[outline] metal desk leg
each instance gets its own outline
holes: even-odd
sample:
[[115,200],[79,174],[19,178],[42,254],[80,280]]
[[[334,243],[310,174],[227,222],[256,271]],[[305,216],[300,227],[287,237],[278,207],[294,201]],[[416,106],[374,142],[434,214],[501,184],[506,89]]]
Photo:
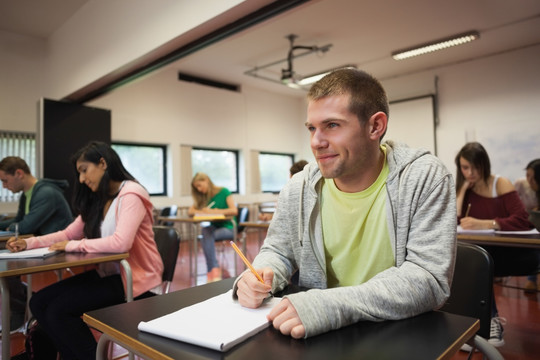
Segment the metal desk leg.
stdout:
[[120,263],[124,268],[126,275],[126,302],[130,302],[133,301],[133,287],[132,272],[129,264],[126,259],[124,259],[120,261]]
[[200,225],[196,223],[193,223],[193,234],[194,234],[193,238],[193,242],[192,246],[194,262],[193,270],[193,274],[195,281],[195,285],[197,285],[198,269],[198,237],[199,233]]
[[32,318],[32,314],[29,305],[30,299],[32,295],[32,274],[28,274],[26,277],[27,291],[27,296],[26,311],[26,315],[25,322],[31,319]]
[[10,359],[10,296],[9,289],[6,277],[0,277],[0,285],[2,304],[2,359]]

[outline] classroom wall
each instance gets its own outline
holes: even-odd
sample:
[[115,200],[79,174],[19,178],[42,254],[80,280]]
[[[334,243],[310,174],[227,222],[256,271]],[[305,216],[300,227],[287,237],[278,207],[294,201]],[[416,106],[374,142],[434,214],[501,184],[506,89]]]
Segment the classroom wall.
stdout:
[[45,86],[44,80],[46,45],[44,40],[3,31],[0,31],[0,129],[10,131],[35,132],[37,117],[37,101],[43,94]]
[[[188,145],[239,150],[243,164],[249,163],[246,159],[251,150],[292,153],[298,156],[310,150],[304,148],[309,134],[304,127],[304,100],[276,94],[248,87],[243,88],[240,93],[177,80],[177,72],[173,68],[153,74],[146,79],[126,86],[87,104],[112,111],[112,141],[124,141],[168,144],[172,173],[169,179],[169,197],[153,197],[154,204],[159,207],[172,204],[183,205],[190,205],[192,201],[191,197],[180,196],[180,181],[183,171],[192,171],[181,166],[180,159],[180,145]],[[251,191],[250,177],[250,169],[246,169],[240,173],[242,186],[240,195],[235,195],[237,202],[268,201],[276,198],[274,194],[256,194]]]
[[[478,141],[485,146],[492,164],[492,172],[513,180],[524,177],[524,168],[529,161],[535,158],[540,158],[540,101],[540,68],[537,63],[540,56],[540,44],[483,58],[451,65],[439,69],[383,80],[383,85],[387,90],[390,100],[436,93],[435,78],[438,77],[438,125],[436,129],[437,154],[452,173],[456,173],[454,158],[461,147],[468,141]],[[390,113],[390,127],[392,117]]]

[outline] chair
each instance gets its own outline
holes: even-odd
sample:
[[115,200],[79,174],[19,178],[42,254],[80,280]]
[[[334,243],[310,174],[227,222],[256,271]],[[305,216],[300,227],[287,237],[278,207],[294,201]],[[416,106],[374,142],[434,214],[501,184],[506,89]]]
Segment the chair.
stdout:
[[451,313],[480,319],[480,328],[470,344],[473,348],[468,358],[470,358],[476,348],[489,359],[504,359],[498,350],[486,340],[490,336],[491,312],[493,296],[493,262],[491,257],[487,251],[477,245],[458,242],[455,269],[451,289],[451,294],[445,305],[439,310]]
[[[229,241],[231,240],[237,242],[237,241],[245,245],[245,227],[238,224],[246,222],[249,220],[249,207],[238,207],[238,216],[232,220],[234,224],[235,228],[234,235],[234,239],[224,239],[219,241],[220,246],[217,250],[220,254],[221,262],[223,268],[224,250],[225,250],[224,246],[223,241]],[[236,276],[237,259],[234,253],[234,270]],[[243,246],[244,254],[246,251],[246,246]]]
[[180,236],[178,231],[174,227],[157,225],[153,227],[155,241],[163,262],[164,268],[162,279],[163,279],[163,293],[168,293],[174,276],[180,244]]
[[[160,216],[173,216],[177,215],[178,209],[177,205],[171,205],[171,206],[163,208],[160,213]],[[161,220],[159,224],[159,225],[168,226],[174,226],[174,223],[172,222],[165,221]]]

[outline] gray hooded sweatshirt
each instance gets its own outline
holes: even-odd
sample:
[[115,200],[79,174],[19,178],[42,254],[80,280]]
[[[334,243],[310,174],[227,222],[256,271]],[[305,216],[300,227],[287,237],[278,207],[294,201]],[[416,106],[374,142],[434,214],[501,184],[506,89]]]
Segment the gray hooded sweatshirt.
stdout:
[[293,271],[299,270],[299,286],[310,288],[311,290],[286,296],[295,308],[306,330],[306,338],[364,320],[375,321],[396,320],[410,317],[441,307],[449,296],[455,261],[456,245],[456,210],[455,187],[453,178],[441,161],[425,150],[417,150],[390,141],[386,143],[389,171],[386,186],[387,191],[386,210],[388,230],[396,263],[361,285],[327,288],[326,262],[321,223],[320,199],[323,180],[316,163],[310,163],[290,180],[280,193],[277,208],[262,247],[253,264],[256,269],[270,267],[274,270],[273,293],[286,288]]

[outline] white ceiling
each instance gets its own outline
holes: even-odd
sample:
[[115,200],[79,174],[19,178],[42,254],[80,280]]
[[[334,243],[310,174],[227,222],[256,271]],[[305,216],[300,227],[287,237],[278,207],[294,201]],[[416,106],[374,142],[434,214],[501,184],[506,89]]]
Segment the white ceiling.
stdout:
[[[188,74],[239,85],[248,85],[293,95],[304,96],[303,92],[269,81],[245,75],[246,71],[272,63],[279,62],[257,73],[262,76],[279,80],[282,69],[287,67],[286,59],[289,48],[289,40],[285,37],[290,34],[298,35],[294,45],[319,46],[333,44],[326,54],[311,54],[293,59],[293,70],[302,76],[352,63],[381,79],[418,72],[540,44],[540,1],[536,0],[388,0],[370,1],[348,0],[315,0],[208,47],[167,66]],[[18,33],[47,38],[88,0],[0,0],[0,29]],[[480,39],[469,44],[406,60],[396,61],[391,58],[392,51],[461,33],[471,30],[480,31]]]

